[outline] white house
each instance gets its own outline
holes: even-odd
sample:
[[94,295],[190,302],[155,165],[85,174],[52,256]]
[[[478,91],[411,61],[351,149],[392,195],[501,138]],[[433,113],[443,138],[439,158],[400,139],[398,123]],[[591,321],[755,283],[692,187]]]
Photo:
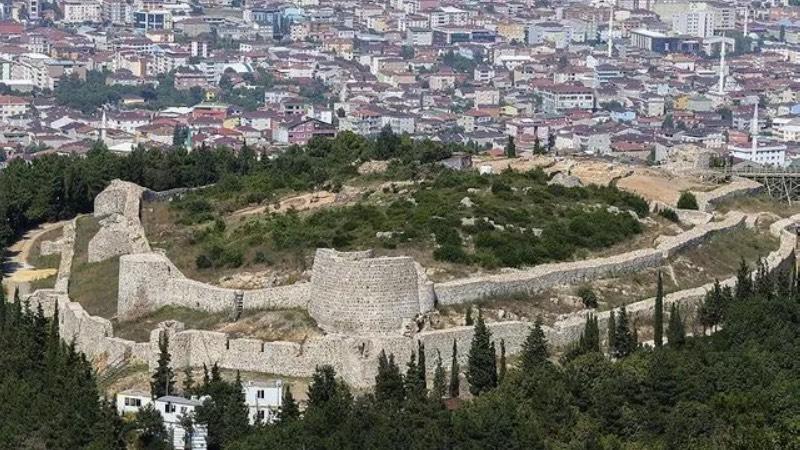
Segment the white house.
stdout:
[[275,418],[278,411],[282,405],[284,385],[280,379],[272,382],[249,381],[243,385],[243,389],[245,396],[245,402],[248,406],[250,423],[252,424],[270,422]]
[[125,414],[133,414],[138,412],[140,408],[144,407],[152,403],[151,395],[147,392],[134,390],[127,390],[116,394],[116,407],[118,414],[122,415]]
[[187,416],[193,416],[197,407],[201,406],[203,401],[208,398],[207,396],[199,398],[186,399],[186,398],[174,396],[164,396],[155,400],[155,409],[160,412],[163,419],[165,428],[172,436],[173,448],[177,450],[207,450],[207,445],[206,440],[208,433],[204,425],[194,423],[191,435],[187,438],[185,429],[181,424],[181,419]]

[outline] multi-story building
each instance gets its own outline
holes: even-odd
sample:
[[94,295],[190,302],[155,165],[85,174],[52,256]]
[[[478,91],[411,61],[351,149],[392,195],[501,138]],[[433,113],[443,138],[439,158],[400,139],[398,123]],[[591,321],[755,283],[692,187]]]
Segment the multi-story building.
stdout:
[[104,0],[102,7],[103,9],[103,16],[104,20],[111,23],[112,25],[123,26],[129,25],[133,23],[133,14],[134,10],[133,5],[129,4],[126,0]]
[[714,35],[714,28],[715,16],[714,11],[706,9],[696,9],[674,14],[672,17],[672,27],[673,31],[679,34],[705,38]]
[[0,120],[5,120],[15,116],[24,114],[28,111],[29,105],[29,101],[20,97],[0,95]]
[[103,17],[103,11],[101,3],[91,0],[65,0],[61,5],[63,16],[62,22],[67,23],[98,23],[102,21]]
[[249,381],[243,385],[243,389],[245,396],[245,402],[248,407],[250,423],[252,424],[272,422],[276,415],[282,404],[284,386],[281,380],[271,382],[267,382]]
[[466,11],[458,8],[447,6],[436,9],[430,12],[430,21],[431,27],[460,26],[464,26],[468,25],[469,13]]
[[173,24],[172,15],[169,11],[161,9],[157,9],[155,10],[139,10],[134,13],[134,27],[138,30],[146,31],[149,30],[165,30],[172,29]]
[[545,113],[558,113],[565,110],[576,109],[580,109],[591,110],[595,105],[595,98],[592,89],[583,86],[575,85],[557,85],[545,88],[542,88],[539,92],[542,98],[542,108]]

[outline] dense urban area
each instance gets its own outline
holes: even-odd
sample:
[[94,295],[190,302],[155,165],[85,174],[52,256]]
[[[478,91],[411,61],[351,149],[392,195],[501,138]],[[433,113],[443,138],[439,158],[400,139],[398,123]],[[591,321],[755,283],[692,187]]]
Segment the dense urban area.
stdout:
[[788,0],[0,0],[0,430],[0,449],[256,450],[261,449],[800,449],[800,278],[795,254],[800,228],[800,1]]

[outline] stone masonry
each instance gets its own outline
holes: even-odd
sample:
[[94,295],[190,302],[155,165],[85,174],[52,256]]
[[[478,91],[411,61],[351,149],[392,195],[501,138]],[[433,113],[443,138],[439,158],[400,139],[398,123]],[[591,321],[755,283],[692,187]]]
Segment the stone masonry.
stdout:
[[113,180],[108,187],[95,198],[94,205],[94,216],[99,219],[101,228],[88,244],[88,262],[99,262],[119,255],[149,252],[150,247],[140,220],[140,209],[141,199],[145,189],[135,184],[118,180]]
[[[377,368],[375,359],[382,349],[395,354],[399,361],[405,361],[420,341],[424,343],[428,360],[433,361],[439,354],[446,361],[450,359],[453,340],[458,343],[460,360],[464,364],[472,334],[472,326],[420,332],[409,337],[398,333],[395,325],[403,320],[387,320],[376,310],[384,306],[409,319],[417,312],[432,309],[433,301],[431,286],[420,275],[420,266],[402,258],[371,258],[369,252],[347,253],[321,250],[322,274],[333,273],[333,277],[312,275],[312,282],[245,293],[245,306],[260,307],[308,306],[314,312],[314,298],[325,296],[322,306],[316,314],[323,322],[328,320],[328,334],[299,343],[289,342],[267,342],[256,339],[232,339],[224,333],[186,329],[178,322],[165,322],[151,333],[149,342],[138,343],[114,337],[112,323],[105,319],[91,316],[77,303],[70,301],[67,294],[75,231],[74,221],[64,227],[61,263],[55,289],[36,290],[29,298],[33,305],[41,304],[49,317],[58,304],[60,332],[65,339],[74,339],[79,349],[92,359],[112,366],[127,362],[146,362],[153,365],[158,357],[158,338],[162,332],[170,334],[170,350],[175,368],[217,363],[224,368],[302,377],[310,376],[318,364],[332,364],[344,380],[359,389],[372,386]],[[158,307],[162,297],[189,307],[215,307],[226,304],[234,291],[213,287],[187,279],[160,253],[145,253],[122,256],[120,268],[120,295],[128,300],[128,311]],[[382,297],[373,302],[368,294],[356,297],[366,302],[353,301],[346,290],[333,284],[338,279],[342,285],[361,284],[355,277],[374,276],[377,281],[397,272],[409,283],[388,294],[395,300],[387,305],[381,305]],[[711,233],[734,228],[746,222],[743,215],[731,214],[722,221],[710,223],[677,236],[662,239],[655,250],[671,255],[699,242]],[[797,234],[786,229],[800,221],[800,215],[774,222],[769,231],[780,238],[780,247],[766,258],[768,269],[773,270],[791,260],[797,243]],[[577,340],[591,311],[583,311],[563,317],[544,331],[551,345],[561,348]],[[509,355],[517,354],[530,326],[529,322],[512,321],[489,324],[495,340],[504,339]],[[333,295],[325,295],[330,287],[347,298],[350,315],[376,314],[375,325],[358,317],[345,321],[324,316],[335,313],[338,303]],[[666,303],[692,304],[703,298],[710,285],[668,294]],[[628,311],[636,318],[652,315],[654,298],[627,305]],[[603,263],[589,262],[581,276],[600,276],[610,270]],[[569,282],[579,275],[568,270],[555,278]],[[622,259],[635,265],[643,255],[634,252]],[[609,312],[597,313],[601,328],[606,326]],[[734,277],[722,281],[722,285],[733,285]],[[353,333],[339,329],[351,328]]]

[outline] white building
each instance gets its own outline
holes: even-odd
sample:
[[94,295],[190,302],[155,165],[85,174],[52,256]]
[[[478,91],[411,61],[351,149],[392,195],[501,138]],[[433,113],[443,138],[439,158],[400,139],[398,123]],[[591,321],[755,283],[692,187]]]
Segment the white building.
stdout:
[[187,399],[182,397],[172,396],[164,396],[154,401],[155,408],[162,416],[166,430],[172,435],[172,440],[173,448],[177,450],[207,450],[207,445],[206,440],[208,433],[206,427],[200,424],[194,424],[190,437],[186,437],[186,431],[181,424],[181,419],[185,417],[194,415],[196,408],[202,405],[202,402],[206,397],[198,399]]
[[116,396],[116,407],[118,415],[130,414],[134,414],[138,412],[140,408],[144,407],[152,403],[152,399],[150,393],[142,391],[132,390],[129,390],[118,393]]
[[8,96],[0,95],[0,120],[4,121],[12,117],[26,113],[29,107],[29,101],[23,98],[12,96]]
[[593,90],[582,86],[564,85],[557,85],[547,88],[543,88],[540,92],[542,99],[542,110],[547,113],[557,113],[565,110],[574,109],[586,109],[591,110],[594,106],[595,100]]
[[714,29],[714,12],[707,10],[691,10],[678,13],[672,16],[672,28],[675,33],[705,38],[713,35]]
[[444,6],[430,12],[430,21],[431,27],[458,26],[466,26],[468,23],[468,18],[469,16],[467,11],[457,8],[449,6]]
[[98,23],[102,21],[102,6],[99,2],[92,0],[67,0],[61,4],[63,15],[62,22],[67,23]]
[[245,396],[245,402],[248,406],[250,423],[253,424],[259,423],[272,422],[275,418],[279,409],[282,405],[284,385],[281,380],[271,382],[249,381],[243,385],[243,389]]
[[800,117],[778,117],[773,119],[772,126],[775,134],[784,142],[800,142]]

